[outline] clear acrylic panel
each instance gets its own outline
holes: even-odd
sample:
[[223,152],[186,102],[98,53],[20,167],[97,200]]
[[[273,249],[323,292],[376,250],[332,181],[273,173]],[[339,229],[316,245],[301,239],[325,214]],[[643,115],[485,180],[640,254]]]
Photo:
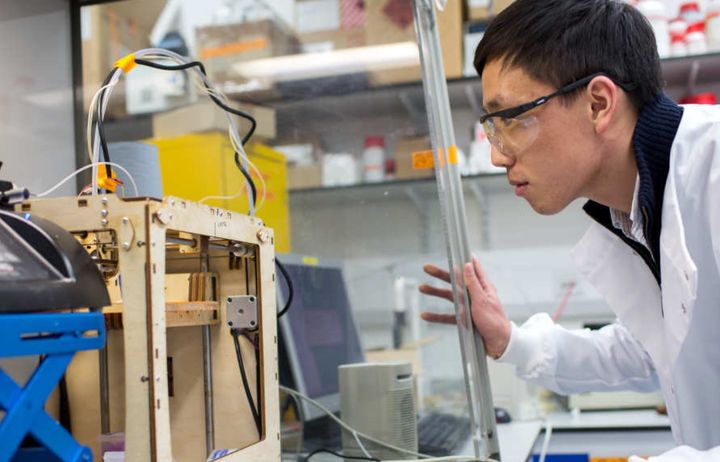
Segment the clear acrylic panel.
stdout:
[[[259,124],[245,149],[266,182],[257,191],[266,198],[256,215],[275,230],[277,258],[309,265],[339,267],[366,359],[411,361],[415,368],[419,416],[436,411],[471,418],[476,429],[488,427],[468,405],[465,372],[456,327],[424,324],[419,311],[453,311],[450,303],[418,295],[417,285],[432,280],[421,271],[425,262],[447,268],[449,250],[441,198],[449,194],[451,183],[444,173],[436,183],[432,157],[431,129],[411,0],[382,0],[367,2],[336,0],[270,1],[251,0],[175,1],[125,0],[81,8],[84,106],[85,110],[118,59],[139,48],[163,47],[204,64],[210,81],[227,96],[229,105],[251,112]],[[134,174],[142,193],[178,196],[243,213],[250,211],[245,180],[234,164],[224,115],[182,72],[167,72],[140,65],[119,77],[106,106],[104,125],[112,156]],[[463,78],[462,45],[463,9],[460,1],[451,1],[437,18],[444,58],[453,109],[460,115],[458,143],[443,141],[442,146],[458,145],[461,158],[475,139],[475,115],[479,97],[478,82]],[[195,460],[205,451],[206,432],[199,419],[191,431],[183,426],[182,439],[173,431],[173,456],[176,461]],[[486,160],[462,167],[475,191],[495,190],[501,183]],[[215,427],[213,448],[239,448],[261,439],[252,428],[242,432]],[[288,422],[284,445],[289,452],[296,450]],[[235,367],[227,365],[228,373],[235,375],[239,397],[243,389]],[[470,215],[474,224],[485,223],[479,207]],[[481,437],[476,434],[474,444],[458,450],[479,451]],[[453,185],[453,200],[462,200],[459,183]],[[237,128],[242,137],[250,127],[240,119]],[[238,398],[237,413],[250,413]],[[453,256],[463,246],[452,242]],[[191,400],[202,400],[199,387]],[[453,175],[459,175],[459,166],[451,166]],[[468,260],[465,252],[454,264]],[[482,233],[474,241],[482,248]],[[260,175],[251,173],[258,186]],[[290,410],[283,418],[292,421]]]

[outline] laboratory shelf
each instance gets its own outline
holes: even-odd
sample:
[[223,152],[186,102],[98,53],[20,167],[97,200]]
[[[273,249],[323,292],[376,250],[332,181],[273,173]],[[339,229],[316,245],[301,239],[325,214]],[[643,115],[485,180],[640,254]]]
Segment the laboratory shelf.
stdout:
[[[416,81],[377,87],[370,86],[363,78],[363,74],[337,75],[332,78],[293,82],[293,85],[271,91],[255,92],[251,91],[231,93],[231,98],[270,106],[280,110],[290,110],[314,105],[323,106],[327,109],[335,104],[341,104],[345,109],[352,108],[353,112],[367,109],[376,113],[390,110],[394,113],[407,108],[408,101],[422,103],[423,92],[421,81]],[[720,80],[720,52],[710,52],[705,54],[661,59],[661,66],[665,88],[669,90],[694,84],[698,85],[713,84]],[[481,93],[480,82],[476,75],[447,80],[450,102],[455,110],[460,106],[475,106],[473,98],[478,99]],[[342,100],[341,103],[333,103],[334,100]]]
[[[325,187],[289,190],[291,207],[317,207],[332,206],[369,205],[402,201],[411,202],[420,207],[426,201],[432,201],[437,202],[437,189],[435,177],[420,179],[397,180],[377,183],[366,183],[347,186]],[[512,188],[508,183],[504,173],[494,173],[468,176],[462,177],[462,182],[465,196],[472,195],[479,198],[484,194],[504,191],[511,192]]]

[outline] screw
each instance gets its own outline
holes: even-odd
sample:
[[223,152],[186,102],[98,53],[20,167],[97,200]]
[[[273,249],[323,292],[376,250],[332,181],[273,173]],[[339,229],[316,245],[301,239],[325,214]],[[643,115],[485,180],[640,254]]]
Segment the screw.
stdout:
[[228,324],[231,328],[233,326],[233,322],[231,321],[229,321]]
[[243,309],[239,309],[238,312],[240,314],[244,314],[244,310]]
[[101,221],[101,225],[104,227],[108,225],[108,220],[103,218]]
[[255,302],[255,300],[256,300],[254,296],[250,296],[249,299],[250,302]]
[[108,201],[108,198],[107,197],[103,197],[101,200],[101,203],[104,205],[106,205]]
[[230,297],[228,297],[227,300],[228,303],[232,303],[233,299]]
[[150,379],[146,376],[141,376],[140,380],[142,381],[140,382],[148,382],[149,380]]
[[255,326],[256,322],[255,324],[255,321],[251,321],[250,324],[251,326]]
[[107,217],[108,213],[109,212],[105,209],[102,209],[101,211],[101,215],[103,218]]
[[130,221],[128,217],[123,217],[122,219],[122,223],[125,224],[129,224],[129,220]]
[[128,241],[124,242],[123,243],[123,248],[124,250],[128,250],[132,247],[131,246],[130,242],[126,242]]
[[257,234],[257,238],[261,241],[259,242],[265,243],[269,241],[270,239],[270,234],[268,230],[266,229],[261,229]]

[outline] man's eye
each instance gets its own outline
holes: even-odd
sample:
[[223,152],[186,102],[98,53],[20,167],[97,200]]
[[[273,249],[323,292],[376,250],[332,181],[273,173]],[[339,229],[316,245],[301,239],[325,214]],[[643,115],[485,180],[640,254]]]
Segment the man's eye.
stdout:
[[516,124],[517,120],[513,118],[500,117],[500,123],[503,128],[511,128]]

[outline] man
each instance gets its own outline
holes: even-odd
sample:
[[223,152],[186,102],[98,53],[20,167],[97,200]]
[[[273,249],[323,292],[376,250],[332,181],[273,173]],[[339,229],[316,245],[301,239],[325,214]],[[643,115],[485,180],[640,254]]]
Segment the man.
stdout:
[[[506,168],[509,182],[538,214],[556,214],[578,197],[591,199],[584,208],[594,222],[572,254],[582,274],[590,280],[616,314],[619,321],[598,331],[568,330],[554,324],[546,314],[536,314],[520,327],[509,321],[490,281],[476,259],[464,267],[464,278],[471,296],[474,325],[483,338],[489,356],[515,365],[519,376],[563,394],[588,391],[633,390],[644,392],[662,390],[678,447],[650,461],[720,460],[720,198],[720,108],[676,105],[662,93],[659,61],[652,30],[637,10],[617,0],[518,0],[491,22],[475,54],[474,64],[482,80],[485,116],[480,117],[492,146],[492,163]],[[453,300],[449,289],[423,285],[420,292]],[[454,316],[424,312],[424,320],[453,323]],[[448,282],[448,273],[429,264],[424,271]]]

